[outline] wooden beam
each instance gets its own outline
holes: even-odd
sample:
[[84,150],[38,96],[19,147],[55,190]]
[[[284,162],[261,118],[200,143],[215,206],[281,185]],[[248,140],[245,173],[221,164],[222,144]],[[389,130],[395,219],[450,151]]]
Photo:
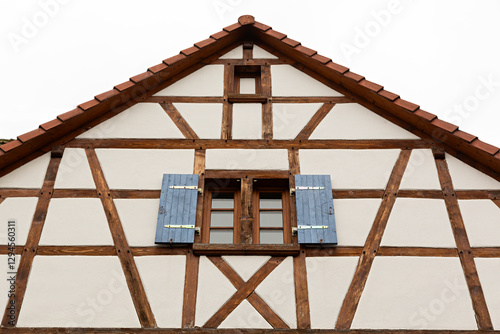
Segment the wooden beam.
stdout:
[[[51,157],[48,165],[43,184],[38,196],[38,200],[32,222],[24,248],[21,254],[21,258],[16,276],[15,285],[16,292],[10,296],[3,316],[2,323],[2,327],[12,327],[16,325],[22,305],[31,269],[32,263],[37,251],[42,231],[45,221],[49,204],[53,193],[54,185],[58,169],[61,161],[61,157]],[[13,314],[8,306],[12,304],[16,305],[15,306]]]
[[94,181],[96,185],[96,190],[103,206],[108,222],[116,251],[120,260],[137,314],[142,327],[147,328],[152,328],[156,327],[156,322],[149,303],[137,268],[132,254],[125,236],[121,222],[107,183],[95,151],[91,148],[87,148],[86,152]]
[[293,258],[294,278],[295,291],[296,309],[297,328],[302,329],[311,329],[310,311],[308,295],[307,275],[306,264],[306,255],[304,250],[300,251],[300,255]]
[[289,148],[304,149],[408,149],[431,148],[430,144],[421,140],[314,140],[299,141],[293,140],[274,140],[270,141],[266,140],[206,140],[168,139],[76,139],[68,143],[67,147],[76,148],[116,148],[139,149],[211,149],[222,148],[226,149],[231,148],[253,149],[268,148],[285,149]]
[[[198,188],[205,190],[205,174],[206,150],[196,150],[195,152],[194,169],[194,173],[199,175]],[[195,226],[201,230],[203,226],[203,218],[204,200],[205,196],[197,196],[197,204],[196,215]],[[201,235],[195,235],[195,243],[201,242]]]
[[202,97],[180,96],[150,96],[141,102],[160,103],[216,103],[223,103],[224,99],[223,97]]
[[197,294],[198,281],[199,263],[199,257],[193,254],[192,250],[188,250],[186,258],[186,270],[185,274],[184,295],[183,299],[182,320],[182,328],[193,328],[195,325],[195,317]]
[[354,103],[354,100],[348,97],[331,97],[327,96],[321,97],[315,97],[311,96],[307,97],[306,96],[298,97],[288,97],[272,96],[272,103],[326,103],[330,104],[347,103]]
[[205,328],[217,328],[222,322],[243,300],[247,298],[268,275],[286,258],[283,257],[273,257],[265,264],[246,282],[241,286],[238,290],[203,326]]
[[471,255],[474,257],[479,257],[496,258],[500,257],[500,247],[478,247],[474,248],[471,248]]
[[458,199],[491,199],[493,200],[500,199],[500,191],[496,190],[456,190],[456,195]]
[[464,274],[471,297],[477,323],[480,330],[492,330],[493,327],[477,271],[464,224],[457,198],[449,171],[447,163],[445,159],[435,159],[439,178],[444,197],[444,199],[458,251]]
[[96,192],[95,189],[55,189],[52,197],[55,198],[94,198],[98,197]]
[[191,248],[185,247],[181,247],[159,246],[152,246],[150,247],[131,247],[131,251],[134,256],[142,256],[163,255],[186,255]]
[[179,112],[172,103],[160,103],[161,106],[169,116],[181,132],[185,137],[187,139],[199,139],[195,132],[185,120]]
[[38,197],[41,190],[37,189],[17,189],[11,188],[13,189],[7,188],[2,188],[4,189],[0,189],[0,198],[15,197]]
[[63,255],[94,256],[106,256],[117,255],[116,247],[111,246],[39,246],[37,251],[37,255]]
[[[246,176],[241,179],[241,214],[240,218],[241,230],[240,242],[243,244],[251,244],[252,242],[253,220],[254,222],[253,211],[253,178]],[[235,231],[236,234],[239,231]]]
[[227,65],[225,64],[236,65],[249,65],[247,66],[256,65],[271,65],[288,64],[288,62],[278,59],[248,59],[248,61],[245,57],[245,59],[218,59],[210,62],[210,64],[222,64]]
[[262,138],[270,141],[273,137],[273,117],[272,104],[269,100],[272,96],[271,66],[269,65],[262,65],[261,68],[261,91],[262,95],[266,98],[266,102],[262,104]]
[[234,84],[235,86],[234,78],[235,74],[234,70],[234,66],[225,63],[224,68],[224,87],[223,92],[224,96],[223,105],[222,124],[221,131],[221,139],[223,140],[232,139],[233,108],[231,103],[229,101],[229,95],[235,93]]
[[360,256],[363,250],[363,247],[350,246],[336,246],[332,247],[325,247],[305,248],[306,255],[307,257],[332,256]]
[[[247,297],[247,299],[250,303],[262,316],[273,328],[289,328],[289,326],[264,302],[260,296],[259,296],[254,292]],[[211,256],[207,258],[230,280],[230,281],[237,290],[238,290],[244,286],[245,282],[221,257],[213,257]]]
[[215,256],[226,255],[261,255],[284,256],[295,256],[299,254],[300,250],[300,246],[295,244],[282,244],[278,245],[264,244],[213,244],[201,243],[199,244],[193,244],[193,252],[197,255]]
[[206,178],[222,178],[220,179],[232,178],[239,179],[243,177],[263,179],[284,179],[288,178],[288,171],[284,170],[283,171],[277,170],[267,171],[269,170],[206,170],[205,173]]
[[418,256],[441,257],[458,257],[458,252],[456,248],[437,248],[415,247],[380,247],[378,252],[378,256]]
[[442,199],[443,195],[442,191],[438,190],[399,190],[398,195],[398,197],[417,198],[423,198]]
[[161,192],[161,190],[110,190],[111,194],[112,197],[116,199],[129,198],[145,199],[149,199],[160,198]]
[[377,190],[373,189],[375,190],[333,190],[332,193],[334,199],[349,198],[382,198],[384,194],[385,190]]
[[319,124],[326,116],[334,106],[336,104],[330,103],[326,103],[318,109],[318,110],[309,121],[301,131],[296,137],[295,140],[296,140],[300,141],[309,139],[310,136]]
[[228,97],[228,102],[232,104],[237,103],[260,103],[265,104],[269,101],[267,97],[260,94],[245,94],[235,93],[233,94],[229,94]]
[[350,328],[362,293],[368,277],[374,259],[378,252],[384,231],[391,211],[396,199],[400,183],[410,157],[411,150],[402,150],[390,176],[384,196],[360,257],[355,274],[341,308],[336,325],[336,329],[346,330]]

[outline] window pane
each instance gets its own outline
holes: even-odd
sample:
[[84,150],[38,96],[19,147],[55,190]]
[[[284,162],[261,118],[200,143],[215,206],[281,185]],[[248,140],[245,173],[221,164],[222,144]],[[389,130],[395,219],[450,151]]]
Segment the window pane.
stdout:
[[211,212],[211,226],[216,227],[233,227],[233,215],[234,215],[232,211],[224,211],[220,212]]
[[260,208],[269,208],[278,209],[282,208],[282,200],[281,193],[261,193],[259,194],[260,200]]
[[260,233],[260,244],[283,244],[283,231],[267,230],[261,230]]
[[212,198],[212,208],[234,208],[234,193],[213,193]]
[[261,212],[260,213],[260,226],[263,227],[282,227],[283,225],[282,211],[263,211]]
[[256,93],[255,89],[256,85],[256,79],[254,78],[240,78],[240,94],[254,94]]
[[210,243],[214,243],[231,244],[233,243],[233,230],[211,230],[210,233]]

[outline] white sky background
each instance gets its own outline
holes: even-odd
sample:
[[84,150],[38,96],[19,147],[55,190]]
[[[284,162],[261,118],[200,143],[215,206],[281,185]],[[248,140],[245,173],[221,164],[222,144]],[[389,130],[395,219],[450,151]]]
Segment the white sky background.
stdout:
[[[406,99],[492,144],[500,147],[500,1],[414,0],[325,1],[201,0],[196,1],[64,0],[0,0],[0,138],[14,138],[48,121],[139,73],[233,23],[243,14],[251,14],[259,21],[266,24],[371,80]],[[35,24],[35,30],[26,27]]]

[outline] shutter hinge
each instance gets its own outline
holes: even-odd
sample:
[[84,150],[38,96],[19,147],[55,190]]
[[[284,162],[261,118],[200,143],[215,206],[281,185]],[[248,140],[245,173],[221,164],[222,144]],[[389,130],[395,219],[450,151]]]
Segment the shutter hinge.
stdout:
[[313,186],[309,187],[303,186],[296,186],[295,189],[298,190],[324,190],[325,188],[326,187]]
[[296,227],[292,227],[292,234],[295,235],[297,234],[298,230],[302,230],[317,229],[325,229],[329,228],[329,226],[321,225],[299,225]]
[[196,234],[199,235],[200,233],[200,227],[195,227],[195,225],[164,225],[165,228],[173,228],[190,229],[194,229]]
[[203,194],[203,189],[198,187],[199,186],[169,186],[169,189],[178,189],[193,190],[197,190],[199,195],[202,196]]

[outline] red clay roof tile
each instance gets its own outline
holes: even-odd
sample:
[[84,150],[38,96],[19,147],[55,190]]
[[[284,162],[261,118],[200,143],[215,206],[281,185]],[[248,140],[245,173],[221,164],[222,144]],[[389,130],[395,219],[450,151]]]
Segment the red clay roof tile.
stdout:
[[314,54],[316,55],[312,56],[312,59],[314,59],[322,63],[323,64],[327,64],[325,63],[331,62],[331,59],[327,57],[323,56],[319,54]]
[[287,44],[294,48],[299,45],[301,44],[301,43],[295,40],[291,39],[287,37],[288,38],[284,38],[282,41]]
[[496,154],[499,150],[499,148],[497,147],[484,142],[478,139],[475,139],[471,144],[471,145],[480,149],[492,155]]
[[155,74],[167,68],[169,66],[164,63],[161,63],[159,64],[151,67],[147,70],[149,71],[154,74]]
[[365,79],[364,79],[359,82],[359,84],[362,86],[367,88],[372,91],[377,92],[378,92],[383,89],[383,86],[377,84],[373,82],[369,81]]
[[243,15],[238,18],[238,22],[242,25],[250,25],[255,23],[255,20],[253,16],[251,15]]
[[240,26],[241,28],[241,24],[239,22],[234,24],[233,24],[229,26],[223,28],[223,30],[228,31],[226,32],[230,32],[239,28]]
[[287,37],[287,35],[271,29],[265,32],[268,35],[278,39],[281,40]]
[[229,33],[223,30],[214,34],[210,35],[210,37],[215,39],[217,40],[229,34]]
[[395,104],[408,110],[412,112],[417,111],[415,110],[419,109],[419,106],[415,104],[400,98],[394,101]]
[[254,27],[265,32],[266,31],[272,28],[270,27],[272,26],[269,26],[265,24],[261,23],[257,21],[255,21],[253,25],[253,27]]
[[22,143],[18,140],[14,140],[9,142],[8,142],[0,146],[0,149],[5,152],[7,152],[21,145]]
[[83,110],[87,110],[99,104],[99,101],[95,99],[93,99],[79,105],[77,106]]
[[48,131],[62,123],[62,121],[58,119],[55,119],[48,122],[44,123],[40,125],[40,128],[45,129],[43,130]]
[[476,139],[477,139],[477,136],[475,136],[460,130],[458,130],[453,133],[453,134],[458,137],[470,143]]
[[338,64],[332,61],[332,62],[326,64],[326,66],[342,74],[343,74],[349,71],[349,68],[346,67]]
[[186,56],[182,54],[179,54],[172,57],[168,58],[162,61],[165,63],[165,64],[170,66],[171,65],[185,58],[186,58]]
[[147,71],[140,74],[134,76],[129,79],[135,83],[137,83],[153,75],[151,72]]
[[452,124],[437,118],[430,122],[432,124],[448,132],[452,133],[459,128],[458,127],[458,126]]
[[96,99],[101,102],[109,98],[118,94],[119,94],[119,91],[115,90],[117,89],[113,89],[106,92],[96,95],[95,98]]
[[295,50],[297,50],[301,52],[310,57],[316,54],[318,52],[314,50],[303,46],[304,45],[300,45],[296,47]]
[[114,86],[114,88],[121,92],[135,85],[134,84],[134,83],[130,81],[127,81],[118,85]]
[[384,90],[379,91],[378,94],[392,101],[397,100],[395,99],[399,98],[399,95],[396,94],[389,91],[382,89]]
[[353,72],[349,71],[350,72],[346,72],[344,75],[349,78],[354,80],[354,81],[358,82],[364,79],[364,76],[362,76]]
[[201,48],[205,47],[215,42],[216,40],[212,38],[208,38],[208,39],[203,40],[194,44],[196,47]]
[[16,138],[23,143],[34,138],[46,132],[44,130],[40,128],[38,128],[36,129],[21,135]]
[[199,50],[200,49],[195,46],[194,46],[187,48],[181,51],[181,53],[187,56],[188,56]]
[[433,120],[437,118],[438,117],[434,114],[428,112],[421,109],[417,109],[414,113],[416,115],[421,117],[430,122]]
[[76,108],[72,110],[57,116],[58,119],[64,122],[73,117],[82,113],[83,113],[82,109],[78,108]]

